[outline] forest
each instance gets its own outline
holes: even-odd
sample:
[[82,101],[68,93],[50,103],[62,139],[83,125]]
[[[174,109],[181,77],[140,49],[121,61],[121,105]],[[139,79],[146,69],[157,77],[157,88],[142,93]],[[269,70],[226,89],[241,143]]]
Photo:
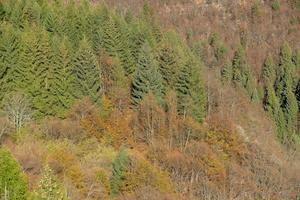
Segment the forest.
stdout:
[[[253,1],[243,4],[219,4],[213,1],[150,1],[134,0],[130,1],[46,0],[0,0],[0,200],[199,200],[298,200],[300,195],[300,43],[300,0],[288,0]],[[209,33],[204,32],[205,23],[196,20],[217,21],[220,16],[228,27],[236,19],[247,22],[241,25],[237,38],[211,22]],[[250,29],[259,25],[272,28],[274,39],[269,45],[261,46],[270,36],[264,37],[264,29],[255,31]],[[277,25],[287,21],[287,34]],[[274,14],[271,25],[267,23],[269,14]],[[230,19],[215,13],[222,13],[223,8]]]

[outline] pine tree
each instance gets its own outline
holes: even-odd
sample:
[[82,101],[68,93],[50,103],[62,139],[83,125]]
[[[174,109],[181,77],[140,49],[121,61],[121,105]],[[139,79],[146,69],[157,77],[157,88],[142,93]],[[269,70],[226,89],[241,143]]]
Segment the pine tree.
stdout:
[[174,48],[169,44],[165,43],[167,44],[162,44],[159,49],[158,52],[157,61],[158,59],[159,70],[163,78],[164,89],[165,88],[172,88],[175,86],[176,78],[179,68],[179,57],[178,53],[176,53]]
[[0,151],[0,198],[2,199],[19,200],[23,200],[27,199],[28,193],[28,187],[27,182],[25,176],[22,171],[20,166],[16,160],[15,160],[7,149],[1,148]]
[[179,112],[183,115],[189,115],[193,116],[196,120],[200,122],[203,120],[206,113],[205,111],[206,105],[206,96],[204,86],[202,82],[201,77],[200,70],[201,72],[200,66],[194,59],[190,58],[184,66],[179,73],[178,79],[176,84],[176,88],[178,97],[178,101],[179,105],[178,106]]
[[227,82],[232,81],[232,63],[228,60],[226,60],[224,66],[221,71],[221,77],[223,82]]
[[279,67],[277,73],[277,77],[275,85],[277,95],[280,96],[281,96],[285,89],[290,86],[293,88],[294,88],[296,84],[296,80],[294,76],[296,72],[296,68],[293,62],[292,61],[292,51],[288,44],[289,43],[283,43],[285,44],[281,47],[280,56]]
[[39,5],[36,1],[31,0],[27,0],[23,9],[22,16],[23,20],[24,20],[30,24],[33,23],[39,23],[41,11],[41,9]]
[[0,101],[3,97],[3,95],[8,93],[12,90],[17,88],[16,87],[15,81],[17,81],[15,76],[15,72],[21,67],[20,64],[21,42],[19,33],[10,24],[4,25],[6,24],[2,25],[1,30],[2,34],[0,40]]
[[70,106],[73,100],[71,93],[71,85],[73,78],[72,71],[71,54],[71,50],[70,52],[71,45],[67,39],[68,38],[63,38],[58,47],[55,52],[53,66],[54,66],[53,77],[54,75],[53,86],[54,87],[50,88],[50,89],[55,96],[55,100],[54,107],[51,108],[56,111],[54,112],[62,116],[64,112],[64,111],[71,107]]
[[232,66],[233,80],[236,84],[240,84],[243,87],[245,87],[247,78],[246,76],[247,66],[246,62],[245,57],[244,49],[241,47],[239,47],[237,51],[236,51],[233,59]]
[[161,101],[163,88],[162,77],[158,70],[158,67],[150,48],[149,44],[146,43],[143,47],[137,64],[137,70],[135,74],[132,82],[132,86],[131,93],[133,104],[137,105],[143,98],[146,93],[152,92],[157,99]]
[[126,151],[123,149],[121,149],[114,161],[113,164],[113,173],[110,182],[111,188],[111,192],[112,196],[115,196],[119,194],[120,187],[124,171],[125,171],[129,163],[129,158]]
[[83,10],[79,10],[78,6],[77,8],[74,1],[70,1],[72,2],[69,2],[66,8],[65,14],[64,19],[65,17],[65,23],[61,25],[64,27],[64,33],[68,36],[70,41],[73,45],[77,47],[80,40],[81,41],[83,39],[84,35],[84,30],[86,26],[86,24],[84,16],[85,16]]
[[265,61],[262,69],[262,79],[265,85],[266,84],[271,83],[273,85],[275,81],[276,77],[276,75],[275,66],[273,60],[271,56],[268,56]]
[[109,16],[107,20],[106,20],[104,24],[102,36],[103,40],[103,46],[110,56],[117,57],[118,57],[118,53],[120,52],[122,35],[121,36],[121,31],[120,24],[111,16]]
[[53,173],[53,171],[48,167],[50,166],[46,166],[44,169],[41,179],[39,183],[37,191],[35,193],[35,199],[40,200],[64,200],[68,199],[65,194],[65,193],[62,188],[62,186],[58,183],[57,179]]
[[88,41],[84,38],[80,43],[79,49],[73,61],[73,71],[74,79],[72,83],[73,87],[72,88],[72,93],[75,98],[80,98],[85,96],[89,96],[94,102],[99,102],[101,95],[101,72],[100,67],[98,64]]
[[271,83],[268,83],[265,87],[265,92],[263,101],[264,109],[273,119],[277,116],[281,108],[280,109],[280,104],[278,99],[276,95],[273,87]]
[[288,131],[290,135],[288,135],[289,139],[296,131],[297,124],[298,118],[297,120],[298,114],[298,105],[297,100],[294,94],[291,90],[289,90],[286,95],[286,101],[283,108],[284,115],[286,120],[287,130]]
[[47,115],[56,115],[52,107],[55,107],[55,97],[56,99],[54,84],[55,81],[54,76],[54,53],[51,47],[48,33],[43,30],[38,34],[38,41],[35,46],[36,50],[33,59],[33,66],[31,69],[32,80],[34,80],[30,88],[30,94],[32,97],[32,101],[33,107],[36,112],[36,117],[41,117]]

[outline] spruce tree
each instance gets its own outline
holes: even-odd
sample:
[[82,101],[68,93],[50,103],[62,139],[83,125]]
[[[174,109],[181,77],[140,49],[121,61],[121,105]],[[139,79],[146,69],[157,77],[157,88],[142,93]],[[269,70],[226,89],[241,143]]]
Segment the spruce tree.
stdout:
[[62,186],[59,183],[53,172],[49,167],[50,166],[46,166],[43,171],[41,179],[39,183],[37,191],[35,192],[34,199],[41,200],[66,200],[67,198],[64,191],[63,190]]
[[1,32],[2,32],[0,40],[0,101],[3,97],[3,95],[9,93],[11,90],[16,89],[16,81],[15,72],[21,67],[20,64],[21,42],[20,36],[19,32],[12,27],[12,25],[8,24],[7,25],[3,24],[1,27]]
[[8,150],[3,148],[0,148],[0,198],[2,199],[19,200],[23,200],[27,199],[28,195],[28,187],[27,182],[25,176],[22,171],[21,167],[18,163],[12,156]]
[[276,116],[277,116],[281,108],[280,109],[280,104],[278,99],[275,93],[275,91],[272,84],[271,83],[267,83],[267,85],[265,87],[265,92],[263,101],[264,109],[274,120]]
[[157,64],[151,51],[151,49],[148,43],[145,43],[140,54],[139,59],[137,65],[137,70],[133,78],[132,85],[131,93],[132,99],[133,104],[137,105],[143,98],[146,93],[152,92],[157,99],[161,100],[162,96],[163,86],[163,82],[161,74],[159,72]]
[[73,80],[72,69],[72,65],[71,61],[72,57],[71,52],[71,45],[68,40],[67,38],[63,38],[58,47],[58,48],[55,49],[55,53],[53,63],[54,68],[53,73],[53,79],[54,77],[53,83],[53,87],[51,88],[50,89],[55,96],[55,101],[54,106],[52,109],[56,111],[54,112],[62,116],[64,112],[65,111],[70,107],[70,106],[73,100],[71,93],[71,84]]
[[204,86],[202,82],[201,77],[200,70],[201,72],[200,64],[196,62],[194,58],[190,58],[183,67],[179,73],[178,79],[176,85],[179,106],[178,104],[179,113],[183,115],[189,115],[194,117],[197,121],[201,122],[206,114],[206,96]]
[[176,78],[176,77],[178,73],[180,63],[179,62],[179,56],[178,54],[173,47],[169,44],[165,43],[166,44],[163,44],[159,47],[157,59],[158,60],[159,70],[163,78],[164,89],[165,88],[172,88],[175,86]]
[[224,66],[221,70],[221,77],[223,82],[227,82],[232,81],[232,63],[228,60],[226,60]]
[[127,168],[129,163],[129,158],[126,151],[123,149],[121,149],[114,161],[113,164],[113,173],[110,181],[111,191],[111,195],[114,196],[118,195],[120,191],[120,187],[122,183],[122,179],[124,174],[124,172]]
[[75,57],[72,62],[73,67],[73,73],[74,79],[72,82],[72,93],[75,98],[80,98],[85,96],[89,96],[94,102],[99,102],[101,95],[101,72],[100,67],[96,60],[91,47],[88,41],[84,38],[80,43],[78,52],[76,53]]
[[55,111],[51,108],[55,107],[55,98],[56,98],[54,85],[55,81],[54,76],[54,53],[52,48],[51,48],[49,36],[47,32],[43,30],[38,34],[38,41],[35,45],[36,50],[32,62],[33,60],[31,71],[32,78],[33,82],[30,88],[30,94],[32,97],[32,101],[33,107],[36,112],[36,117],[41,117],[47,115],[55,115]]
[[275,67],[273,60],[271,56],[268,56],[265,61],[262,69],[262,79],[263,83],[267,85],[269,83],[274,84],[276,78],[276,74]]

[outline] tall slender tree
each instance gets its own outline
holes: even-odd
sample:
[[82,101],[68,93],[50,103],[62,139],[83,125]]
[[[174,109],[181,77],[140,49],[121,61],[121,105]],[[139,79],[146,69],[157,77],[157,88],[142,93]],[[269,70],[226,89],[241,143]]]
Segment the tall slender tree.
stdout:
[[157,64],[153,55],[150,47],[148,43],[145,43],[140,54],[139,60],[137,64],[137,70],[134,76],[132,83],[131,95],[133,104],[137,105],[143,98],[146,93],[152,92],[158,100],[162,101],[162,94],[163,88],[162,77],[160,73],[159,72]]
[[78,52],[73,60],[73,71],[74,79],[72,83],[73,87],[72,88],[72,93],[75,98],[80,98],[85,96],[89,96],[94,102],[99,102],[101,95],[101,70],[99,65],[96,60],[91,47],[88,41],[84,38],[80,43]]

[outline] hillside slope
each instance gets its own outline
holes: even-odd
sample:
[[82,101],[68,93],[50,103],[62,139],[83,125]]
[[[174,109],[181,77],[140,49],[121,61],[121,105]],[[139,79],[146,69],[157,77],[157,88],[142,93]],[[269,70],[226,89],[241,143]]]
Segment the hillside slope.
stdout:
[[[300,163],[295,118],[297,103],[297,83],[296,56],[291,55],[299,46],[299,24],[290,21],[292,16],[298,17],[299,13],[288,1],[280,1],[280,9],[272,9],[271,2],[245,1],[163,1],[155,0],[148,4],[138,0],[110,1],[106,4],[93,1],[2,0],[0,4],[0,146],[0,199],[68,199],[77,200],[110,199],[131,200],[204,199],[211,200],[250,199],[279,200],[300,198]],[[266,109],[266,94],[271,94],[273,83],[277,93],[273,95],[275,104],[270,106],[273,110]],[[274,64],[262,67],[268,52],[274,57]],[[283,117],[279,122],[275,116],[280,113]],[[283,41],[289,41],[291,47],[283,45]],[[270,73],[261,75],[261,68]],[[230,73],[223,73],[227,68]]]

